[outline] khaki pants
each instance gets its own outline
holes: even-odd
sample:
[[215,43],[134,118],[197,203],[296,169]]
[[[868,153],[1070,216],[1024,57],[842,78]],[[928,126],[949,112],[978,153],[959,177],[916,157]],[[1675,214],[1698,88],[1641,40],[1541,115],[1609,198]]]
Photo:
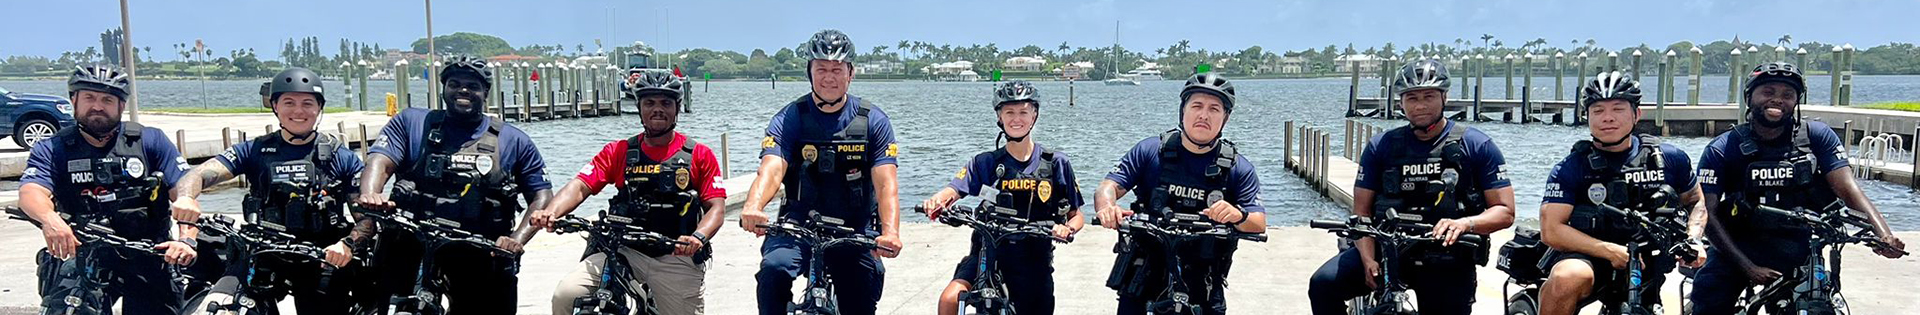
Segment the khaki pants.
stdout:
[[[690,257],[667,255],[656,258],[644,256],[630,249],[623,248],[617,252],[632,266],[632,272],[637,283],[628,283],[636,300],[647,299],[639,289],[642,284],[647,285],[656,301],[652,301],[661,314],[704,314],[704,276],[708,266],[704,264],[695,264]],[[572,306],[576,298],[589,295],[600,286],[600,274],[606,263],[605,253],[596,253],[582,260],[579,268],[561,279],[554,291],[551,308],[554,314],[572,314]],[[641,309],[645,305],[630,305],[635,309]]]

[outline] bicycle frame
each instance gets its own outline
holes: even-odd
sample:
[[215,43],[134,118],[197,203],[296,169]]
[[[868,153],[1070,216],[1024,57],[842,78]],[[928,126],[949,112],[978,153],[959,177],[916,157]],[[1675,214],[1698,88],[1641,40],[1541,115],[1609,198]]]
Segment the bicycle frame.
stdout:
[[[565,216],[555,222],[555,230],[560,234],[586,232],[592,252],[603,254],[604,262],[600,274],[601,286],[590,295],[576,298],[573,305],[574,314],[587,315],[629,314],[634,310],[625,299],[638,289],[627,287],[635,278],[630,265],[618,251],[629,244],[650,244],[663,243],[677,246],[686,244],[661,234],[646,231],[619,223],[604,213],[600,219],[590,223],[586,220],[572,215]],[[644,314],[656,314],[658,310],[641,305]],[[641,292],[646,302],[652,301],[651,293]]]
[[[1320,220],[1309,221],[1312,228],[1323,229],[1347,239],[1355,240],[1371,237],[1376,243],[1376,248],[1380,253],[1376,256],[1382,269],[1380,283],[1364,299],[1366,306],[1352,311],[1361,314],[1381,315],[1386,314],[1417,314],[1417,297],[1407,284],[1399,279],[1399,268],[1402,251],[1421,244],[1443,242],[1442,238],[1423,235],[1433,229],[1431,225],[1401,221],[1395,211],[1389,210],[1378,220],[1366,217],[1353,216],[1348,221]],[[1455,245],[1476,246],[1484,237],[1477,234],[1467,233],[1460,235]]]
[[839,314],[830,277],[825,270],[825,252],[831,249],[847,246],[852,246],[864,249],[877,248],[873,239],[839,223],[821,221],[841,221],[836,218],[822,216],[815,214],[812,219],[797,223],[782,218],[771,224],[760,226],[767,229],[770,235],[785,235],[794,237],[806,244],[810,250],[808,262],[807,283],[800,300],[789,304],[789,314],[829,315]]
[[[1047,238],[1059,243],[1070,243],[1071,238],[1054,238],[1050,230],[1056,223],[1052,221],[1031,222],[1012,216],[1012,209],[999,207],[988,201],[983,201],[979,209],[960,206],[951,207],[938,219],[940,223],[958,227],[963,225],[986,234],[988,239],[974,254],[976,258],[976,276],[970,280],[971,289],[960,294],[961,315],[968,306],[974,308],[978,314],[1014,314],[1017,309],[1009,302],[1008,294],[997,264],[993,264],[998,246],[1017,235]],[[980,209],[996,209],[992,213]],[[916,206],[916,211],[925,212]],[[1002,208],[1007,212],[999,212]]]
[[392,297],[389,303],[394,314],[426,314],[431,315],[444,314],[445,310],[440,301],[445,289],[444,277],[440,275],[435,256],[442,250],[452,246],[462,246],[490,250],[501,258],[509,259],[516,263],[509,266],[509,272],[517,272],[517,254],[499,248],[495,242],[454,227],[443,219],[417,220],[406,211],[396,211],[391,214],[364,212],[362,214],[376,219],[385,224],[407,231],[414,232],[422,243],[421,263],[416,273],[413,291],[410,295]]
[[1181,244],[1202,239],[1235,239],[1259,242],[1266,242],[1267,236],[1263,233],[1252,233],[1242,232],[1229,225],[1215,223],[1197,214],[1175,213],[1167,217],[1158,218],[1145,214],[1137,214],[1126,218],[1120,224],[1123,235],[1133,234],[1142,235],[1158,240],[1163,246],[1162,253],[1169,269],[1167,286],[1161,294],[1149,303],[1148,309],[1151,314],[1195,314],[1200,306],[1192,296],[1189,286],[1184,279],[1186,265],[1179,256],[1176,248],[1182,248]]

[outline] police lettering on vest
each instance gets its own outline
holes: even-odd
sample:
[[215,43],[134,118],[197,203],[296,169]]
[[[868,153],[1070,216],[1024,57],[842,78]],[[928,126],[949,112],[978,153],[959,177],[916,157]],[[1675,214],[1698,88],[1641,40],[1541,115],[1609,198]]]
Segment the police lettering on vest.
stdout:
[[[276,131],[251,140],[253,152],[247,157],[256,160],[252,164],[264,167],[265,174],[246,174],[255,184],[250,186],[243,206],[249,222],[277,232],[292,234],[296,239],[312,241],[325,241],[345,236],[349,223],[343,212],[345,194],[339,174],[332,167],[340,140],[324,133],[317,134],[303,153]],[[233,160],[238,155],[226,155],[230,163],[241,163]]]
[[[636,136],[627,140],[626,162],[623,185],[611,200],[607,215],[609,220],[627,221],[645,230],[669,236],[681,236],[694,234],[704,209],[698,187],[692,185],[693,154],[696,143],[690,139],[683,141],[683,145],[671,156],[664,161],[654,161],[641,150],[644,139]],[[671,254],[673,246],[661,244],[629,244],[630,248],[649,256],[655,257]],[[695,260],[704,260],[703,254]]]

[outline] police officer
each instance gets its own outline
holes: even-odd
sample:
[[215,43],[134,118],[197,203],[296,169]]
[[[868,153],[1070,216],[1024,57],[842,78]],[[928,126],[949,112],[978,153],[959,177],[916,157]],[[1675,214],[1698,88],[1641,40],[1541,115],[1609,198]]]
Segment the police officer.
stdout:
[[[876,256],[894,258],[902,248],[898,220],[897,146],[889,117],[876,105],[846,92],[854,75],[854,46],[846,35],[834,29],[817,32],[804,46],[808,53],[808,73],[812,92],[786,105],[773,116],[762,144],[761,165],[740,216],[741,228],[764,237],[769,218],[764,208],[781,185],[786,192],[779,215],[788,220],[803,221],[813,214],[840,219],[856,231],[878,232],[873,252],[861,252],[849,248],[827,255],[827,260],[810,263],[825,264],[837,292],[840,311],[850,314],[872,314],[882,290],[884,267]],[[806,245],[791,236],[768,237],[762,247],[763,261],[756,276],[759,308],[762,314],[783,314],[791,298],[791,284],[805,269]]]
[[[1852,210],[1865,214],[1882,241],[1899,250],[1905,245],[1891,233],[1882,215],[1856,185],[1841,140],[1826,123],[1800,119],[1796,111],[1806,90],[1804,78],[1795,66],[1781,61],[1755,66],[1744,88],[1744,104],[1749,104],[1747,121],[1716,137],[1706,148],[1698,168],[1705,209],[1709,209],[1709,237],[1714,245],[1705,266],[1696,275],[1695,290],[1691,295],[1695,314],[1730,314],[1739,294],[1752,285],[1771,282],[1805,261],[1812,231],[1792,220],[1754,209],[1761,205],[1784,209],[1803,208],[1818,211],[1837,201]],[[1875,253],[1891,258],[1901,257],[1898,251],[1875,249]]]
[[[955,179],[920,205],[936,222],[945,209],[964,196],[980,196],[993,201],[995,206],[1018,210],[1016,216],[1029,222],[1051,222],[1053,237],[1065,239],[1071,237],[1085,225],[1079,208],[1083,203],[1071,166],[1065,154],[1037,145],[1032,137],[1040,106],[1037,89],[1027,81],[1010,81],[996,87],[994,100],[1000,135],[1008,141],[999,149],[978,154],[956,174]],[[1014,309],[1021,314],[1053,314],[1054,308],[1052,265],[1052,242],[1048,239],[1015,235],[998,246],[993,261],[1008,289],[1007,296]],[[955,268],[954,276],[940,296],[938,313],[952,315],[958,310],[960,294],[972,288],[971,281],[977,277],[979,257],[974,256],[986,242],[995,241],[982,232],[974,231],[970,248]],[[990,196],[982,196],[984,185],[1000,193]]]
[[[1642,283],[1652,290],[1643,290],[1643,300],[1650,306],[1659,304],[1659,289],[1676,261],[1650,255],[1665,248],[1643,247],[1639,253],[1628,253],[1626,243],[1647,240],[1635,238],[1640,225],[1599,205],[1604,204],[1629,211],[1644,212],[1654,220],[1676,220],[1680,218],[1651,213],[1660,208],[1678,209],[1689,215],[1688,234],[1697,236],[1704,227],[1705,213],[1693,210],[1701,197],[1690,168],[1690,159],[1684,152],[1652,135],[1632,132],[1641,114],[1639,109],[1641,92],[1637,81],[1618,71],[1600,73],[1582,88],[1582,105],[1588,111],[1590,139],[1577,142],[1570,153],[1554,167],[1548,178],[1541,210],[1543,240],[1552,250],[1541,263],[1550,276],[1541,288],[1540,314],[1573,314],[1581,304],[1623,297],[1594,295],[1609,290],[1626,293],[1628,255],[1641,255],[1646,265]],[[1679,262],[1696,268],[1705,258],[1697,257]]]
[[[1265,209],[1259,203],[1259,181],[1253,166],[1222,133],[1236,102],[1234,87],[1226,78],[1210,73],[1198,73],[1188,79],[1181,90],[1178,128],[1141,140],[1125,154],[1096,190],[1095,202],[1099,223],[1110,229],[1117,228],[1123,219],[1138,213],[1161,219],[1176,214],[1195,214],[1242,232],[1259,233],[1266,228]],[[1180,274],[1201,314],[1222,314],[1226,312],[1225,281],[1237,240],[1206,241],[1176,249],[1146,237],[1131,237],[1114,267],[1118,271],[1107,282],[1118,294],[1118,314],[1146,314],[1148,305],[1167,287],[1165,274],[1172,272],[1164,259],[1165,251],[1172,250],[1182,257],[1184,274]],[[1122,208],[1116,201],[1130,191],[1137,196],[1131,208]]]
[[[297,241],[326,247],[327,263],[335,267],[345,266],[351,259],[355,245],[347,242],[350,224],[343,207],[349,195],[359,193],[352,178],[360,172],[363,162],[340,139],[316,130],[325,106],[321,76],[304,68],[288,68],[268,81],[270,106],[279,122],[280,130],[233,145],[223,153],[189,171],[175,187],[172,211],[175,221],[196,222],[202,213],[197,198],[205,184],[222,182],[242,173],[251,183],[242,209],[247,223],[291,236]],[[297,310],[302,313],[333,314],[346,312],[347,281],[342,277],[326,281],[322,278],[345,273],[328,272],[316,266],[294,262],[259,260],[255,269],[272,271],[272,276],[255,276],[261,278],[286,279]],[[227,277],[240,278],[250,271],[242,264],[230,264]],[[275,304],[280,297],[253,297],[265,305]]]
[[[415,214],[417,218],[434,218],[455,221],[465,231],[497,241],[498,248],[517,253],[535,232],[523,218],[516,224],[515,213],[522,209],[517,196],[525,197],[529,208],[542,209],[551,197],[545,177],[545,163],[537,148],[522,130],[483,114],[493,74],[483,60],[458,55],[448,60],[438,75],[444,87],[439,95],[445,110],[406,109],[390,121],[370,149],[361,180],[357,203],[366,211],[389,211],[396,208]],[[446,279],[451,313],[511,313],[516,304],[516,258],[496,257],[489,251],[467,248],[451,248],[435,253],[438,261],[460,263],[442,263],[437,268]],[[413,234],[384,229],[375,256],[382,273],[382,286],[404,295],[412,288],[422,253],[421,242]],[[397,176],[391,197],[382,191],[390,177]]]
[[[716,183],[722,174],[711,149],[675,131],[685,81],[662,69],[639,72],[630,82],[627,97],[637,104],[643,131],[631,138],[607,144],[571,182],[561,188],[548,208],[534,212],[530,218],[532,226],[551,230],[553,219],[574,211],[585,199],[612,183],[618,191],[601,217],[611,222],[630,222],[640,229],[673,237],[684,244],[676,246],[657,246],[653,244],[631,244],[619,251],[621,257],[606,257],[604,253],[592,253],[583,259],[579,267],[561,279],[552,298],[553,314],[571,314],[575,299],[591,294],[603,282],[601,273],[608,259],[625,259],[639,283],[646,285],[652,296],[640,296],[636,300],[650,299],[660,314],[704,314],[704,280],[711,252],[706,245],[724,221],[726,191]],[[635,289],[633,294],[645,293]]]
[[115,236],[137,241],[155,242],[164,255],[159,257],[131,252],[99,251],[85,255],[106,269],[105,300],[80,303],[100,303],[88,307],[111,310],[118,299],[127,302],[120,309],[127,314],[177,314],[182,306],[181,291],[172,283],[174,276],[164,264],[187,265],[196,258],[197,230],[190,225],[177,224],[170,219],[165,190],[170,189],[185,171],[186,162],[162,131],[133,122],[121,122],[131,77],[119,68],[105,65],[77,66],[67,84],[78,122],[31,148],[21,182],[19,204],[26,214],[41,225],[47,248],[39,255],[42,307],[50,311],[67,308],[66,288],[57,284],[64,281],[83,281],[78,265],[70,260],[81,254],[72,226],[79,224],[102,225],[112,229]]
[[[1513,191],[1504,173],[1504,158],[1488,136],[1475,129],[1446,120],[1443,111],[1449,81],[1445,66],[1435,59],[1409,61],[1392,80],[1409,125],[1387,131],[1371,140],[1360,158],[1351,211],[1355,216],[1368,217],[1390,210],[1421,216],[1424,223],[1433,225],[1432,235],[1445,239],[1441,245],[1416,248],[1414,252],[1433,253],[1434,261],[1401,260],[1401,276],[1419,296],[1418,307],[1424,314],[1467,314],[1471,309],[1475,284],[1475,264],[1485,263],[1489,244],[1475,244],[1478,248],[1453,246],[1465,232],[1484,235],[1509,227],[1513,219]],[[1311,278],[1309,293],[1315,314],[1344,314],[1343,301],[1366,294],[1377,285],[1381,270],[1374,240],[1363,238],[1325,263]]]

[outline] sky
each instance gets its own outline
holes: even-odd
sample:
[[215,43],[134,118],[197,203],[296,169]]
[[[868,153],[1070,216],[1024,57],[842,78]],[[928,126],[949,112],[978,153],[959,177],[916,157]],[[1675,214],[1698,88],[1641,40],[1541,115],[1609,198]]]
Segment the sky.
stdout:
[[[1134,51],[1151,51],[1185,39],[1196,49],[1239,50],[1256,44],[1270,51],[1353,45],[1360,49],[1392,42],[1402,50],[1410,43],[1453,43],[1453,39],[1475,40],[1488,33],[1514,47],[1538,37],[1557,47],[1573,47],[1568,41],[1593,39],[1601,46],[1617,48],[1646,43],[1657,48],[1682,39],[1703,42],[1734,37],[1769,43],[1788,33],[1797,41],[1852,43],[1861,48],[1920,39],[1919,0],[1622,0],[1556,1],[1548,0],[1308,1],[986,0],[970,1],[890,0],[763,1],[719,0],[663,1],[570,0],[515,1],[501,0],[443,0],[432,3],[434,33],[472,32],[500,36],[514,46],[585,44],[590,52],[597,38],[609,45],[644,41],[658,49],[706,48],[742,51],[796,46],[817,30],[832,28],[847,32],[862,54],[877,44],[892,46],[902,39],[960,45],[995,43],[1004,51],[1031,44],[1051,50],[1063,42],[1076,47],[1112,45],[1118,21],[1120,44]],[[341,37],[401,49],[427,34],[426,5],[421,1],[393,0],[202,0],[180,1],[130,0],[134,47],[150,46],[162,61],[178,58],[171,45],[202,39],[219,55],[236,48],[252,48],[264,58],[277,58],[284,39],[319,36],[322,52],[332,56]],[[99,33],[120,25],[118,0],[0,0],[8,26],[0,30],[0,56],[33,55],[50,57],[99,45]]]

